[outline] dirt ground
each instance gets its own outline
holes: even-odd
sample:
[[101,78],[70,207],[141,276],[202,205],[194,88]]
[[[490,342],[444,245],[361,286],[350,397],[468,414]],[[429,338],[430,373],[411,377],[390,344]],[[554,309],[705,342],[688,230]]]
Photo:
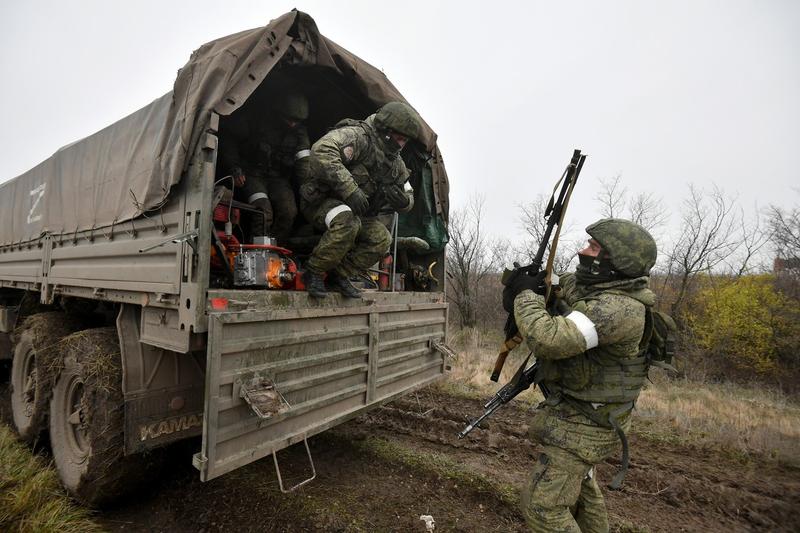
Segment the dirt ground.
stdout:
[[[451,396],[438,388],[427,388],[309,440],[316,469],[316,480],[289,495],[280,494],[272,460],[262,460],[204,484],[190,464],[191,454],[199,448],[199,441],[181,443],[169,451],[170,460],[159,479],[154,479],[146,491],[132,495],[116,507],[97,514],[96,519],[110,531],[281,531],[426,531],[420,515],[432,515],[438,531],[497,532],[526,531],[517,506],[518,494],[538,450],[525,438],[527,414],[523,407],[511,405],[499,410],[485,429],[478,429],[462,441],[456,438],[466,416],[481,413],[481,401]],[[631,438],[632,465],[622,491],[605,491],[613,531],[797,531],[800,506],[800,469],[767,460],[687,447],[678,443],[644,437],[635,431]],[[278,454],[286,484],[302,480],[310,472],[302,444]],[[7,385],[0,385],[0,420],[9,424]],[[617,458],[599,466],[600,481],[609,482],[618,465]]]

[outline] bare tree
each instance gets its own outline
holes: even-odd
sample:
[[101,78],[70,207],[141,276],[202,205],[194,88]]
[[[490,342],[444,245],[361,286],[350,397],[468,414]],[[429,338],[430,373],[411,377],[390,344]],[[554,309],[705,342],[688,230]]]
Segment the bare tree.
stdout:
[[628,215],[630,219],[643,227],[652,233],[666,224],[669,218],[667,211],[663,209],[663,203],[661,199],[656,197],[651,193],[637,193],[628,204]]
[[795,259],[800,258],[800,208],[795,207],[790,210],[786,210],[772,205],[768,210],[768,222],[771,232],[771,238],[777,254],[781,259]]
[[739,217],[739,228],[738,239],[740,244],[738,253],[725,260],[729,267],[730,272],[737,277],[752,273],[755,270],[759,269],[759,258],[763,258],[760,254],[761,250],[770,242],[772,235],[769,227],[764,227],[761,214],[756,207],[753,219],[749,223],[742,208]]
[[[544,237],[547,225],[547,220],[544,216],[549,198],[541,194],[532,202],[519,206],[521,213],[519,219],[520,224],[528,237],[519,245],[512,248],[512,252],[521,264],[532,262]],[[554,260],[554,270],[558,273],[567,271],[582,241],[575,242],[570,240],[571,226],[565,225],[560,234],[560,240]],[[545,253],[544,259],[550,256],[550,244],[548,244]]]
[[669,218],[668,213],[663,209],[662,200],[651,193],[639,192],[629,199],[629,190],[622,182],[621,173],[611,178],[599,178],[601,189],[595,198],[600,204],[601,215],[608,218],[625,217],[643,227],[652,233],[666,224]]
[[502,257],[505,253],[505,242],[489,239],[485,234],[481,225],[484,201],[481,196],[473,196],[465,207],[457,210],[451,214],[448,228],[449,234],[447,265],[450,287],[448,298],[454,304],[459,316],[461,328],[476,326],[478,313],[478,304],[481,288],[489,275],[499,271]]
[[774,265],[774,271],[778,278],[781,290],[792,297],[800,299],[800,208],[795,207],[790,210],[786,210],[772,205],[768,211],[768,223],[771,233],[771,240],[775,249],[776,257]]
[[739,244],[734,238],[738,222],[733,209],[734,205],[733,200],[729,198],[716,186],[707,194],[690,184],[689,197],[684,200],[680,233],[672,248],[669,259],[669,273],[678,277],[677,295],[671,306],[672,316],[677,316],[691,283],[698,273],[712,270],[716,267],[738,248]]
[[600,185],[600,190],[595,198],[600,202],[602,216],[606,218],[613,218],[621,216],[626,203],[627,189],[622,183],[621,174],[608,178],[598,178]]

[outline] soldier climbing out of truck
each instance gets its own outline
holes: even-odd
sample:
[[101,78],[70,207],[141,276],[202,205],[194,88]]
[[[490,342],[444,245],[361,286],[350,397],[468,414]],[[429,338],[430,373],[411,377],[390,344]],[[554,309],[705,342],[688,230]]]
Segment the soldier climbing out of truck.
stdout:
[[392,235],[378,216],[384,208],[405,212],[413,209],[413,191],[404,189],[410,174],[400,154],[407,142],[418,139],[421,127],[417,113],[409,106],[401,102],[390,102],[362,121],[346,119],[312,146],[311,164],[312,178],[301,189],[301,205],[305,218],[323,234],[307,263],[305,284],[309,293],[316,298],[324,298],[327,294],[323,277],[327,272],[331,286],[348,298],[361,298],[361,292],[349,279],[363,273],[389,251]]

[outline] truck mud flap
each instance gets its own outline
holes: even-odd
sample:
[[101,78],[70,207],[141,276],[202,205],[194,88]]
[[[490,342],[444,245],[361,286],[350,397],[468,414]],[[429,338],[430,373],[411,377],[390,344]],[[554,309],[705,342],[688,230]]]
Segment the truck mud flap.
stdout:
[[[268,305],[268,296],[254,296],[254,301],[244,301],[241,294],[228,295],[237,309],[210,310],[202,451],[194,456],[194,463],[205,481],[267,456],[354,417],[366,410],[439,379],[449,368],[449,351],[444,345],[447,309],[441,294],[431,293],[376,294],[362,301],[342,300],[332,294],[323,305],[313,305],[304,294],[277,308]],[[209,298],[219,302],[220,294],[209,294]]]

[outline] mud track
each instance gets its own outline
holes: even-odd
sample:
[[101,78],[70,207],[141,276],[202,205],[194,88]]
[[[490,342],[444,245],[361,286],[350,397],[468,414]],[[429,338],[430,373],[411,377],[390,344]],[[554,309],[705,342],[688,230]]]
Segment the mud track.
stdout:
[[[317,479],[293,494],[280,494],[271,459],[262,460],[204,484],[190,465],[191,454],[199,448],[199,441],[181,443],[170,451],[171,465],[144,490],[96,516],[110,531],[426,531],[420,515],[433,515],[437,531],[502,532],[526,531],[517,506],[518,494],[538,450],[526,439],[527,410],[519,405],[502,408],[488,424],[461,441],[456,436],[467,414],[474,415],[483,409],[479,400],[456,397],[430,387],[309,440],[317,469]],[[730,454],[651,440],[634,433],[631,439],[632,465],[622,491],[605,491],[613,531],[795,531],[800,503],[800,470],[767,460],[738,458]],[[279,453],[287,484],[309,474],[302,445]],[[599,466],[600,481],[609,481],[618,466],[616,459]],[[7,423],[7,391],[1,390],[0,419]]]

